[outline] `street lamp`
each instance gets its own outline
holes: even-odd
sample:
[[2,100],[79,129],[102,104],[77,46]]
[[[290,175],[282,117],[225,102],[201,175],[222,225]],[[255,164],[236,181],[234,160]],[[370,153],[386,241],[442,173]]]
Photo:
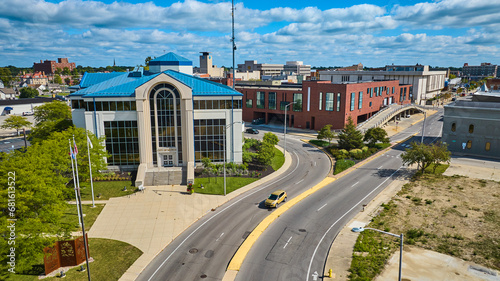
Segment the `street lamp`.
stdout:
[[398,281],[401,281],[402,275],[402,261],[403,255],[402,257],[403,251],[403,234],[401,234],[399,235],[372,228],[371,228],[356,227],[351,230],[354,232],[362,232],[365,230],[371,230],[379,232],[385,234],[390,235],[395,237],[400,238],[400,253],[399,266],[399,270]]
[[421,143],[423,143],[424,137],[425,125],[426,117],[426,113],[424,110],[424,117],[423,126],[422,130]]
[[224,196],[226,196],[226,156],[227,144],[227,140],[226,133],[228,128],[233,125],[237,123],[241,123],[241,121],[237,121],[235,122],[234,122],[225,126],[224,129],[224,136],[225,140],[224,149],[224,164],[223,168],[224,176]]
[[285,111],[284,128],[284,149],[283,154],[284,152],[284,157],[286,157],[286,135],[287,119],[287,107],[295,103],[296,102],[292,102],[286,105],[285,106]]

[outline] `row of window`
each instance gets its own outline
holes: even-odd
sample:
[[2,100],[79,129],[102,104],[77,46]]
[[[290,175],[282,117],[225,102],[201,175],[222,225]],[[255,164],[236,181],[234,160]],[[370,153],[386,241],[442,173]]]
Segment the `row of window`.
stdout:
[[[468,130],[471,135],[474,131],[474,126],[475,125],[471,124],[470,123],[469,128]],[[451,131],[454,132],[456,131],[456,123],[452,123],[451,127]]]
[[[293,103],[292,108],[287,108],[287,109],[299,112],[302,111],[303,103],[302,93],[293,93]],[[265,92],[256,92],[256,108],[261,109],[265,109]],[[267,109],[276,110],[276,92],[268,92],[268,105]],[[247,97],[246,102],[246,108],[253,108],[253,100]],[[285,107],[291,102],[284,101],[280,101],[280,110],[285,110]]]
[[85,102],[84,100],[72,100],[71,104],[73,109],[84,109],[87,111],[136,111],[136,101],[97,101],[94,103],[93,101],[89,102]]
[[110,156],[107,158],[108,165],[139,165],[139,147],[138,134],[137,121],[105,121],[104,126],[106,138],[106,149]]
[[[468,140],[467,143],[464,143],[465,148],[470,149],[472,148],[472,141],[470,140]],[[491,147],[491,143],[490,142],[486,142],[485,145],[485,151],[490,151]]]
[[226,119],[198,119],[194,121],[194,138],[195,162],[201,162],[201,159],[205,158],[209,158],[210,160],[215,162],[224,160],[225,135]]
[[226,109],[241,109],[242,107],[242,100],[232,100],[234,101],[228,100],[193,100],[193,109],[195,110]]

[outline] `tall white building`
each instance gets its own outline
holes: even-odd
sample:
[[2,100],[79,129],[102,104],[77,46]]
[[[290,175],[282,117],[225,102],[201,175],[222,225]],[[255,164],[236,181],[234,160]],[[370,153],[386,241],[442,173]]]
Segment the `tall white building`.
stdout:
[[131,72],[95,73],[86,73],[80,83],[80,90],[70,95],[73,122],[75,126],[84,128],[99,136],[106,136],[105,145],[110,157],[106,160],[110,169],[137,170],[136,185],[184,184],[194,180],[195,163],[200,162],[202,158],[208,158],[215,162],[223,162],[225,154],[228,162],[242,163],[242,94],[227,86],[192,76],[192,62],[173,53],[169,53],[150,61],[150,72],[138,67]]

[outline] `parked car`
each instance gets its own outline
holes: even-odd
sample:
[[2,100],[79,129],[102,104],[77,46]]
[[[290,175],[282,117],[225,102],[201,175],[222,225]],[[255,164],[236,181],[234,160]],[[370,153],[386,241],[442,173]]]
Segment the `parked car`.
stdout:
[[251,134],[257,134],[260,132],[256,129],[250,128],[247,128],[245,132]]
[[271,194],[265,202],[265,206],[269,208],[274,208],[278,206],[281,202],[285,202],[287,198],[287,195],[285,191],[281,190],[277,190]]
[[31,116],[35,114],[32,112],[24,112],[23,111],[22,116]]

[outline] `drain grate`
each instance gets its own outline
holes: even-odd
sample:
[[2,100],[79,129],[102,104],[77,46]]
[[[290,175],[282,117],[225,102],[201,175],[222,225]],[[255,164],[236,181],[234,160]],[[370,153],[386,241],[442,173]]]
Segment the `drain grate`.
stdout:
[[194,248],[193,248],[189,250],[189,253],[194,254],[198,252],[198,249]]
[[199,277],[203,279],[208,277],[207,276],[206,274],[205,274],[203,274]]
[[306,229],[299,229],[299,232],[306,232]]

